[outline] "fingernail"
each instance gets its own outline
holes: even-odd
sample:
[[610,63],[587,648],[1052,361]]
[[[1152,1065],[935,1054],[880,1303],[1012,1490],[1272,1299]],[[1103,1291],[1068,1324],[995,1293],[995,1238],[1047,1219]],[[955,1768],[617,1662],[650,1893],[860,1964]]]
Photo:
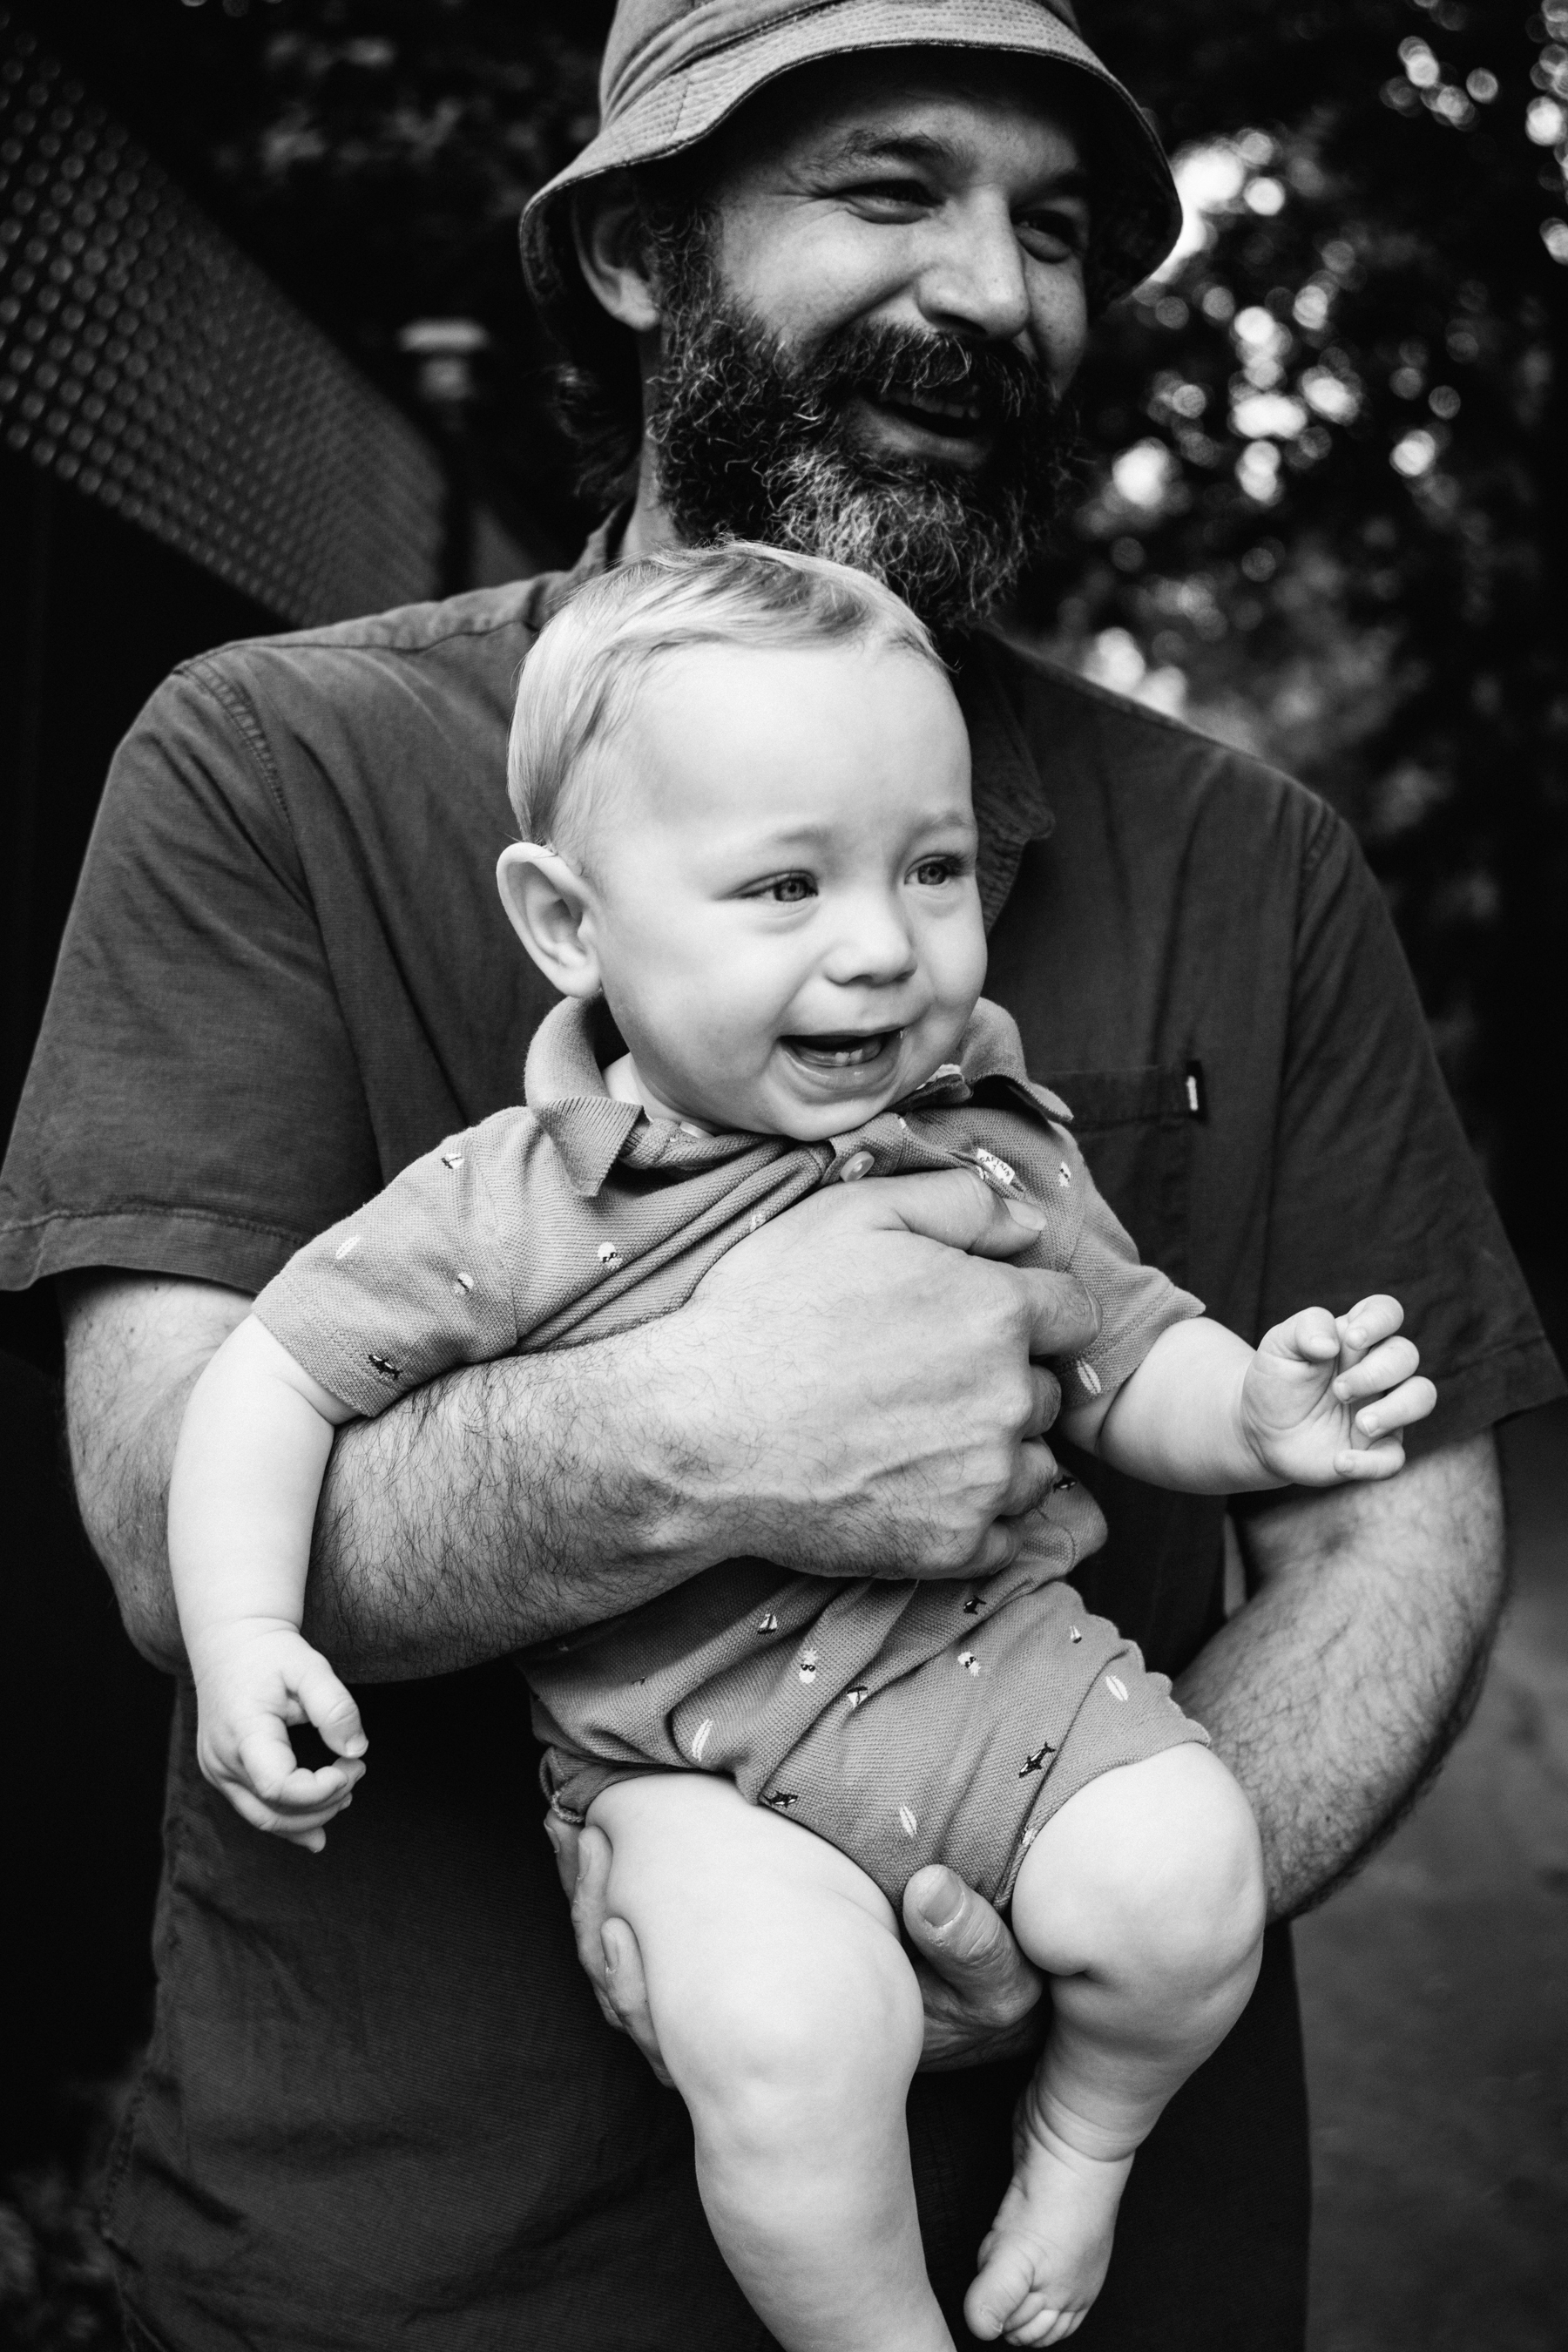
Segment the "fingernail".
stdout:
[[922,1916],[932,1929],[941,1932],[952,1927],[960,1916],[963,1906],[963,1889],[960,1884],[956,1899],[947,1916],[939,1917],[932,1906],[934,1902],[940,1908],[948,1895],[950,1883],[953,1882],[954,1874],[944,1871],[942,1885],[939,1888],[932,1887],[927,1899],[917,1898],[917,1903]]
[[1000,1196],[1009,1215],[1026,1229],[1037,1233],[1043,1231],[1047,1221],[1045,1212],[1033,1202]]

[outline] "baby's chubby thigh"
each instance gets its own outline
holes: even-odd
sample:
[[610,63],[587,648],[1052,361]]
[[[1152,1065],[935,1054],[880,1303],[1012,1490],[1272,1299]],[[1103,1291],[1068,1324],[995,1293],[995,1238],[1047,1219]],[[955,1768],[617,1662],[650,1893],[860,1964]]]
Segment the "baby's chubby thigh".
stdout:
[[1024,1859],[1013,1895],[1012,1926],[1028,1957],[1056,1978],[1085,1978],[1104,1986],[1129,2021],[1141,2011],[1158,2042],[1162,2018],[1173,2040],[1201,2046],[1223,2037],[1255,1980],[1265,1913],[1266,1890],[1260,1842],[1250,1807],[1237,1782],[1209,1748],[1185,1743],[1101,1773],[1080,1789],[1043,1825]]
[[890,1906],[870,1877],[834,1846],[784,1817],[747,1802],[729,1780],[711,1774],[656,1773],[617,1781],[595,1799],[588,1816],[612,1843],[608,1907],[629,1923],[640,1945],[652,2016],[665,2061],[692,2111],[700,2139],[715,2136],[754,2160],[766,2149],[782,2155],[791,2144],[820,2147],[824,2128],[841,2134],[857,2112],[878,2140],[901,2108],[922,2045],[922,2002]]

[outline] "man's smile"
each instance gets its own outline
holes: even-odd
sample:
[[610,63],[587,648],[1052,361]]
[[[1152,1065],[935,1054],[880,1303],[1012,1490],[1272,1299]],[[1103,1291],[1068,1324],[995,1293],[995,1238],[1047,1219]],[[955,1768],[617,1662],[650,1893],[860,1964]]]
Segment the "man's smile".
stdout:
[[989,454],[994,438],[977,406],[931,394],[897,395],[863,389],[856,394],[853,405],[864,417],[860,437],[873,446],[894,444],[903,452],[962,465],[979,466]]

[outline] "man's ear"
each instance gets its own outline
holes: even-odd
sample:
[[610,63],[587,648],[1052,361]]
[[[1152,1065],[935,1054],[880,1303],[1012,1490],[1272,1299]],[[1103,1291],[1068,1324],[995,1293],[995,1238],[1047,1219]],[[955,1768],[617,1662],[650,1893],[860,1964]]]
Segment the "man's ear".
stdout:
[[662,321],[656,285],[649,265],[641,212],[628,174],[616,173],[594,180],[574,194],[572,202],[573,232],[578,260],[587,285],[609,316],[638,336],[657,335]]
[[565,995],[586,1000],[597,996],[601,984],[599,959],[593,939],[592,898],[588,886],[566,860],[550,845],[519,842],[503,850],[498,862],[497,879],[502,904],[524,948],[552,984]]

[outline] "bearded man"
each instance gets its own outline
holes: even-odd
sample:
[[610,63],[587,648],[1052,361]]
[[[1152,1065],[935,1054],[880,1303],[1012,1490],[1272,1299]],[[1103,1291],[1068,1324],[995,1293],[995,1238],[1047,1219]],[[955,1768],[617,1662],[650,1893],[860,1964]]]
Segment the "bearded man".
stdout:
[[[503,742],[518,662],[578,575],[654,545],[742,530],[879,571],[944,634],[972,733],[993,993],[1019,1021],[1033,1071],[1067,1096],[1100,1184],[1145,1251],[1245,1334],[1301,1300],[1399,1291],[1443,1401],[1407,1473],[1392,1486],[1261,1498],[1236,1524],[1246,1599],[1226,1614],[1222,1507],[1096,1478],[1113,1533],[1086,1592],[1170,1673],[1252,1798],[1281,1921],[1342,1878],[1403,1803],[1466,1712],[1501,1588],[1501,1526],[1490,1425],[1561,1384],[1447,1107],[1377,893],[1332,814],[1259,767],[1013,651],[983,627],[1060,507],[1069,434],[1065,402],[1090,314],[1159,260],[1176,222],[1170,176],[1143,118],[1049,0],[622,0],[606,56],[602,133],[525,219],[531,282],[574,363],[569,395],[595,480],[622,500],[572,574],[223,652],[188,664],[158,695],[117,757],[5,1177],[9,1279],[63,1282],[72,1451],[83,1510],[142,1652],[179,1670],[163,1517],[174,1434],[194,1375],[288,1255],[442,1136],[511,1100],[544,990],[509,940],[489,874],[506,831]],[[696,2197],[685,2110],[657,2077],[635,1946],[604,1910],[602,1841],[560,1857],[576,1889],[577,1950],[539,1829],[516,1648],[612,1614],[740,1552],[826,1574],[957,1575],[1002,1564],[1053,1478],[1051,1384],[1029,1359],[1081,1345],[1089,1309],[1067,1279],[1012,1269],[989,1197],[962,1176],[871,1181],[808,1202],[731,1252],[679,1314],[610,1343],[464,1371],[340,1439],[319,1525],[308,1631],[368,1696],[372,1774],[321,1862],[250,1832],[197,1775],[184,1683],[172,1747],[157,2030],[111,2171],[107,2218],[135,2343],[174,2351],[657,2351],[766,2342],[712,2248]],[[1270,2350],[1301,2342],[1307,2195],[1301,2071],[1287,1937],[1279,1927],[1252,2008],[1141,2154],[1085,2347]],[[930,2049],[910,2119],[927,2257],[951,2325],[1008,2168],[1008,2116],[1037,2028],[1037,1988],[996,1916],[940,1868],[910,1887],[906,1925],[929,1966]]]

